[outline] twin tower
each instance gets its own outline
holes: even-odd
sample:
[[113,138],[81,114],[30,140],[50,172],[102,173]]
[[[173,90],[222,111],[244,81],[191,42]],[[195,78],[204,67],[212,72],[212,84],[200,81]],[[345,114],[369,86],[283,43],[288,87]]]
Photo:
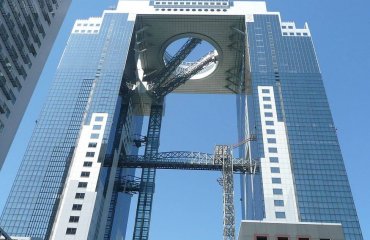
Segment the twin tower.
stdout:
[[[139,193],[133,239],[148,239],[156,172],[156,168],[216,170],[223,172],[224,204],[224,239],[236,239],[233,203],[233,172],[242,171],[242,222],[238,239],[265,239],[340,239],[363,240],[323,82],[308,26],[299,29],[294,23],[282,21],[279,13],[267,11],[265,2],[220,0],[178,0],[144,1],[124,0],[119,2],[115,10],[106,10],[102,17],[78,20],[75,24],[59,66],[48,98],[41,113],[0,221],[0,225],[10,236],[37,239],[122,239],[126,229],[131,193]],[[238,136],[244,140],[237,150],[242,159],[234,159],[228,146],[217,146],[214,154],[192,155],[187,152],[175,152],[164,154],[159,151],[161,122],[164,108],[165,96],[171,92],[190,93],[233,94],[237,100]],[[149,116],[147,135],[140,136],[145,116]],[[135,168],[142,168],[140,178],[128,177],[135,174]],[[145,148],[144,155],[138,157],[138,149],[141,145]]]

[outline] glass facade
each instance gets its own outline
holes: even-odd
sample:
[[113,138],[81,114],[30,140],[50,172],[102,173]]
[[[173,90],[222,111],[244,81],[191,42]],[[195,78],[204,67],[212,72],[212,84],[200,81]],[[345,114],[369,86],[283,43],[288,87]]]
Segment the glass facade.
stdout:
[[[49,235],[51,230],[66,177],[82,125],[89,124],[92,113],[108,113],[108,118],[103,139],[104,148],[100,154],[110,156],[117,147],[114,143],[118,137],[117,132],[122,131],[122,118],[126,117],[128,113],[124,96],[119,93],[125,64],[129,49],[134,22],[128,21],[128,14],[112,14],[106,13],[101,22],[95,24],[97,32],[75,33],[71,35],[56,74],[55,79],[34,131],[27,150],[1,217],[0,224],[11,236],[30,236],[45,239]],[[97,191],[105,191],[107,179],[109,173],[108,169],[102,168]],[[141,130],[141,117],[134,117],[130,126],[133,132]],[[115,203],[119,206],[123,204],[129,205],[129,197],[117,193]],[[121,228],[125,228],[125,224],[120,223]],[[118,170],[117,177],[122,173]],[[124,216],[120,221],[125,221]],[[132,149],[124,149],[128,152]],[[110,224],[114,224],[113,220]]]
[[[239,128],[246,133],[250,132],[257,134],[257,141],[251,143],[249,155],[253,158],[265,158],[263,136],[274,137],[275,130],[262,131],[262,125],[273,125],[274,123],[262,122],[258,87],[272,87],[274,96],[278,122],[284,122],[294,182],[299,218],[301,222],[315,222],[342,223],[346,239],[357,240],[363,240],[362,236],[336,133],[314,49],[311,37],[308,32],[293,29],[293,26],[285,26],[280,20],[279,15],[273,14],[269,15],[254,15],[254,22],[247,22],[247,30],[250,59],[252,87],[252,94],[245,97],[239,96],[238,101],[241,109],[248,108],[249,117],[246,121],[246,130]],[[266,215],[265,203],[263,193],[262,175],[245,178],[246,194],[251,194],[245,199],[246,205],[244,219],[263,219]],[[284,214],[280,212],[275,212],[277,218],[285,218]],[[239,111],[240,116],[244,115],[243,111]],[[274,162],[280,161],[275,157]],[[268,101],[272,99],[262,99]]]

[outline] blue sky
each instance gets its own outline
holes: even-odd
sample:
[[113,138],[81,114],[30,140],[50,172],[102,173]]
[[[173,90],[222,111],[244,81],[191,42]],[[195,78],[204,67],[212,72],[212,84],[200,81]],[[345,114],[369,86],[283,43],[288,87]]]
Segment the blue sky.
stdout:
[[[283,21],[295,21],[300,28],[307,20],[312,33],[329,100],[338,134],[363,233],[365,239],[370,239],[370,190],[368,186],[368,169],[370,169],[370,120],[370,73],[370,29],[370,0],[341,0],[333,1],[311,0],[269,0],[268,5],[269,11],[281,11]],[[160,170],[158,174],[151,229],[151,239],[189,239],[220,239],[222,234],[222,192],[216,181],[220,174],[216,172],[197,172]],[[181,150],[212,152],[215,144],[231,144],[236,143],[235,98],[230,96],[188,95],[172,95],[167,98],[160,151]],[[0,212],[2,210],[42,105],[55,72],[59,60],[75,19],[101,15],[102,10],[115,4],[116,0],[75,0],[65,21],[29,106],[7,159],[0,173]],[[240,219],[239,189],[236,185],[236,198],[237,224]],[[132,220],[129,226],[128,240],[132,235]],[[133,219],[134,213],[129,217]]]

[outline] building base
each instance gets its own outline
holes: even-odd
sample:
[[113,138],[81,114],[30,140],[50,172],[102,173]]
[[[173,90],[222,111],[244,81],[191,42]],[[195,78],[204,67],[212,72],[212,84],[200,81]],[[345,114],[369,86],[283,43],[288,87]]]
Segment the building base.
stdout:
[[341,224],[325,223],[305,223],[301,222],[297,223],[265,222],[261,221],[251,221],[242,221],[240,229],[239,234],[238,240],[345,240],[344,236],[343,231]]

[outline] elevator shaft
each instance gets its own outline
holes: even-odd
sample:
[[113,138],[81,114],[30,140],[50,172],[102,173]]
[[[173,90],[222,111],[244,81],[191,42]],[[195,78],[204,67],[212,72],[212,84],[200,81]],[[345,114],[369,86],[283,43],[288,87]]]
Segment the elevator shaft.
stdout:
[[[149,237],[150,222],[154,191],[156,170],[155,168],[142,168],[141,181],[142,191],[139,192],[136,214],[135,225],[134,229],[133,240],[147,240]],[[160,141],[160,133],[162,118],[163,111],[163,107],[162,103],[158,103],[151,106],[150,118],[149,119],[147,137],[147,143],[145,148],[145,152],[144,156],[149,159],[158,154],[159,145]]]

